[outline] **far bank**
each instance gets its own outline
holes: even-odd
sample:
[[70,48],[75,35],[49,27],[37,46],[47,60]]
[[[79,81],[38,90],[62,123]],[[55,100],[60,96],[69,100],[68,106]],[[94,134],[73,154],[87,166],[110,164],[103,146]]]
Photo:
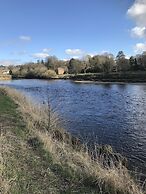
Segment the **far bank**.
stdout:
[[140,72],[115,72],[107,74],[103,73],[94,73],[78,74],[69,74],[59,75],[58,78],[61,79],[69,79],[77,81],[90,81],[107,82],[133,82],[138,83],[146,82],[146,72],[144,71]]
[[123,83],[121,82],[128,83],[146,83],[146,71],[140,71],[138,72],[117,72],[107,73],[91,73],[73,74],[66,74],[60,75],[54,74],[46,76],[42,75],[34,74],[28,74],[24,76],[16,75],[12,75],[12,79],[42,79],[46,80],[59,79],[67,80],[80,81],[88,81],[105,82],[116,82]]

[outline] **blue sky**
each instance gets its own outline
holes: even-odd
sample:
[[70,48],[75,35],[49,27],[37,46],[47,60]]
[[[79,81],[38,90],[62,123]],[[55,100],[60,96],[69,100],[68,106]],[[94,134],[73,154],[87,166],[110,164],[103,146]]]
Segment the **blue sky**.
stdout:
[[141,52],[146,49],[145,39],[146,31],[145,27],[146,23],[142,18],[146,15],[146,0],[66,0],[1,0],[0,5],[0,63],[7,64],[11,63],[18,64],[44,58],[50,55],[55,55],[61,59],[67,59],[73,57],[80,58],[87,54],[93,55],[98,53],[99,54],[106,51],[116,55],[119,50],[123,50],[128,55],[132,55],[137,52]]

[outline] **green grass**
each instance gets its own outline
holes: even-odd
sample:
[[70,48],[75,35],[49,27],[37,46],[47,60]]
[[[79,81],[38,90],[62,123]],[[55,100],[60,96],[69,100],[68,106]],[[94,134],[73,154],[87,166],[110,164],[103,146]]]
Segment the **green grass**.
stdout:
[[[25,124],[21,118],[21,114],[17,111],[17,106],[9,97],[5,95],[1,92],[0,95],[0,123],[1,123],[5,139],[3,142],[3,146],[7,149],[2,153],[5,161],[4,166],[3,178],[10,184],[6,187],[10,187],[8,193],[14,194],[45,193],[53,192],[57,193],[56,189],[59,181],[55,175],[51,171],[48,164],[49,164],[49,154],[46,158],[42,159],[42,152],[44,156],[46,154],[42,150],[41,144],[37,144],[37,153],[32,147],[28,145],[28,141],[31,136],[28,129],[26,129]],[[8,189],[2,189],[2,194]],[[52,189],[52,191],[49,190]]]
[[11,98],[7,96],[1,91],[0,92],[0,115],[4,114],[13,115],[16,113],[15,110],[17,106],[15,105]]

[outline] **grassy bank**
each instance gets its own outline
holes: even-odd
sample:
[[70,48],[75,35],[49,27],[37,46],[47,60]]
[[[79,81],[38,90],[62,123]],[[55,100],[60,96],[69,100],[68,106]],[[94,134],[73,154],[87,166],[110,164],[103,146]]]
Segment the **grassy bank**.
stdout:
[[140,83],[145,83],[146,81],[146,71],[140,71],[134,72],[128,71],[130,72],[120,72],[104,73],[91,73],[73,74],[53,75],[53,74],[49,76],[33,75],[30,74],[26,76],[22,76],[18,75],[17,76],[13,75],[12,78],[15,79],[42,79],[46,80],[53,79],[67,79],[77,81],[89,81],[106,82],[115,82]]
[[109,161],[106,156],[98,153],[95,158],[85,145],[81,145],[79,141],[63,130],[58,124],[58,118],[48,104],[40,106],[32,104],[31,102],[19,93],[12,89],[2,88],[4,89],[0,89],[0,118],[1,140],[0,148],[1,150],[1,181],[0,179],[1,187],[1,193],[4,194],[8,193],[13,194],[46,194],[69,193],[84,193],[91,194],[89,193],[103,194],[145,194],[144,188],[141,188],[139,184],[131,177],[127,170],[120,161],[116,162]]
[[110,82],[146,82],[146,71],[140,71],[136,72],[115,72],[107,74],[103,73],[92,73],[76,74],[69,74],[59,75],[59,78],[62,79],[68,79],[80,81],[93,81]]

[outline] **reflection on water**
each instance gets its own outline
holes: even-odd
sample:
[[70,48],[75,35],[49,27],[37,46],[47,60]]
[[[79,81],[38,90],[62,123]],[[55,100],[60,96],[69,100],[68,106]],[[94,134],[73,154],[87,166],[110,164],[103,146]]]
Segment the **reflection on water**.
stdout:
[[146,84],[104,84],[90,83],[86,84],[60,80],[54,81],[32,80],[14,80],[12,81],[0,81],[0,85],[8,85],[22,91],[26,94],[41,102],[45,101],[49,98],[53,107],[56,108],[62,119],[65,120],[64,127],[73,133],[87,140],[91,144],[96,142],[100,144],[111,144],[115,150],[121,153],[129,159],[134,166],[138,166],[146,175]]

